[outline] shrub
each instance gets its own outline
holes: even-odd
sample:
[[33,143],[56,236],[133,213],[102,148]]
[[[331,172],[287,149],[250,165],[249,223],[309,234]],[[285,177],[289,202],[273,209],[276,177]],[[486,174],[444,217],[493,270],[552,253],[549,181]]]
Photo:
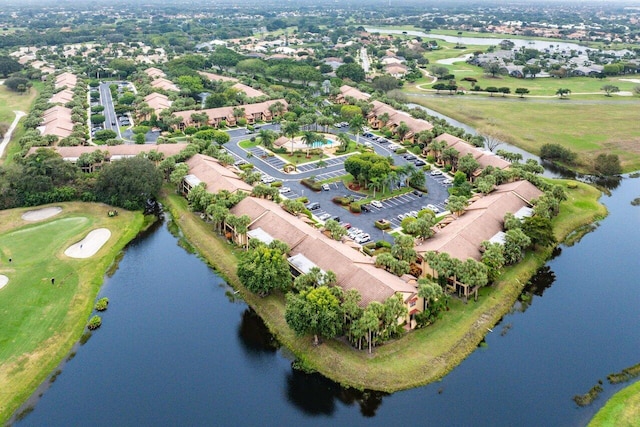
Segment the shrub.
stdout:
[[350,204],[351,202],[351,200],[347,197],[346,197],[337,196],[332,199],[333,202],[342,206],[346,206]]
[[322,190],[321,183],[318,182],[313,179],[309,178],[305,178],[301,180],[301,183],[314,191],[320,191]]
[[396,150],[396,154],[403,154],[407,152],[407,149],[403,147],[404,148],[398,148],[400,149]]
[[381,230],[385,230],[391,228],[391,224],[388,220],[382,219],[380,220],[376,220],[374,224],[375,224],[375,227]]
[[96,302],[94,309],[95,308],[96,311],[105,311],[107,308],[109,302],[108,298],[105,297],[100,299]]
[[353,213],[361,213],[361,207],[359,203],[357,202],[352,202],[350,205],[350,211]]
[[378,248],[385,248],[389,249],[392,247],[391,243],[384,240],[380,240],[375,243],[377,249]]
[[300,197],[294,200],[296,200],[306,204],[307,202],[308,204],[309,200],[307,196],[304,196]]
[[436,159],[435,160],[435,156],[431,155],[428,155],[426,158],[427,162],[431,163],[435,163]]
[[269,185],[272,187],[278,188],[282,187],[283,184],[282,181],[277,181],[273,182]]
[[242,164],[238,167],[243,171],[252,170],[254,167],[254,165],[250,163],[244,163],[246,164]]
[[90,330],[94,330],[100,327],[101,325],[101,320],[100,316],[96,315],[93,315],[89,320],[87,324],[87,328]]

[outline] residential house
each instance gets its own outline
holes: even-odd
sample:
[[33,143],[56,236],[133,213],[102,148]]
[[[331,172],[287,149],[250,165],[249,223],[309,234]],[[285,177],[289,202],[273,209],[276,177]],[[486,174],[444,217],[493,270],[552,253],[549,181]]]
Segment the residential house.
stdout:
[[[462,215],[441,228],[435,228],[436,233],[430,238],[425,240],[414,248],[418,254],[421,264],[423,275],[437,276],[434,270],[426,263],[424,253],[429,252],[446,253],[453,258],[465,261],[470,258],[480,262],[482,257],[481,246],[482,242],[493,238],[503,232],[504,217],[507,212],[514,213],[523,212],[523,208],[531,207],[531,202],[543,194],[539,189],[529,182],[523,180],[500,185],[489,195],[479,198],[468,206]],[[463,290],[467,298],[472,290],[464,284],[456,281],[450,284],[453,290]]]
[[[166,95],[159,93],[153,92],[146,96],[145,95],[144,101],[149,107],[153,109],[156,116],[159,116],[160,112],[170,107],[172,103]],[[148,120],[152,114],[148,114],[143,120]]]
[[[476,147],[462,139],[447,133],[444,133],[433,139],[436,141],[442,141],[446,143],[447,147],[452,147],[459,152],[458,158],[471,154],[474,159],[479,162],[480,167],[471,175],[470,180],[480,174],[482,170],[489,166],[500,169],[506,169],[510,167],[511,163],[504,159],[487,150]],[[429,153],[429,147],[425,147],[425,154]],[[453,165],[455,172],[455,165]]]
[[152,79],[162,78],[166,77],[166,75],[163,71],[159,69],[154,67],[150,67],[143,71]]
[[67,88],[72,89],[76,86],[77,82],[77,76],[69,72],[65,72],[55,77],[54,87],[57,89],[66,87]]
[[151,82],[151,86],[156,89],[159,89],[167,91],[172,91],[179,92],[180,90],[174,83],[162,77],[159,77]]
[[63,90],[56,93],[49,99],[49,103],[54,104],[59,104],[64,105],[73,100],[74,94],[72,90],[68,89]]
[[200,154],[196,154],[186,161],[186,163],[189,167],[189,174],[183,179],[182,188],[183,194],[188,195],[192,188],[203,182],[208,192],[215,193],[225,190],[231,193],[240,192],[252,193],[253,187],[245,182],[233,171],[223,165],[214,158]]
[[258,121],[271,121],[273,117],[269,107],[279,101],[284,107],[286,112],[287,102],[283,99],[271,100],[259,103],[249,104],[233,107],[222,107],[210,109],[196,110],[190,110],[175,112],[174,115],[183,119],[178,128],[184,129],[185,127],[195,125],[190,116],[195,113],[205,114],[209,117],[208,124],[215,127],[219,127],[223,121],[229,126],[236,126],[237,122],[237,118],[234,114],[234,108],[243,110],[241,117],[246,119],[248,124],[252,124]]
[[408,72],[409,69],[406,65],[394,63],[390,63],[392,64],[389,64],[384,67],[384,71],[390,75],[396,78],[401,78],[405,76]]
[[63,106],[57,105],[44,111],[41,126],[38,128],[42,136],[53,135],[59,138],[64,138],[72,135],[74,123],[71,119],[72,110]]
[[399,320],[400,324],[406,322],[408,329],[416,326],[414,316],[423,309],[423,300],[418,297],[415,283],[410,283],[382,269],[376,268],[373,259],[343,243],[333,240],[300,219],[284,211],[278,204],[267,200],[247,197],[231,209],[231,213],[236,216],[247,215],[251,220],[246,235],[238,235],[232,228],[226,228],[238,244],[248,244],[248,239],[255,238],[267,243],[277,239],[287,244],[290,249],[288,259],[293,276],[307,273],[313,267],[317,267],[324,271],[333,271],[337,277],[337,285],[346,291],[356,289],[362,297],[360,304],[364,307],[373,301],[383,302],[395,294],[400,294],[407,307],[407,316]]

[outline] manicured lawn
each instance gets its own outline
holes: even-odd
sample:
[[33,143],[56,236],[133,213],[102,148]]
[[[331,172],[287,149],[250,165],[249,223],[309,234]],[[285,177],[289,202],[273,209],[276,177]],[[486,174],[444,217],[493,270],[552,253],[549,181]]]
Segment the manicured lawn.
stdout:
[[[506,270],[499,281],[492,286],[481,289],[478,302],[463,303],[455,299],[450,300],[450,310],[434,325],[407,334],[397,340],[376,348],[372,356],[365,351],[358,351],[338,340],[325,341],[319,346],[314,346],[311,337],[297,337],[284,320],[285,303],[281,294],[260,298],[246,290],[238,280],[235,271],[236,260],[233,247],[217,236],[210,225],[200,220],[198,216],[188,210],[186,202],[173,194],[165,202],[185,234],[206,260],[220,269],[225,277],[243,297],[248,304],[255,309],[278,340],[293,352],[302,364],[321,373],[342,385],[390,392],[417,386],[438,380],[457,365],[474,350],[486,334],[510,309],[522,290],[522,286],[550,255],[551,247],[536,253],[528,253],[522,262]],[[578,184],[568,201],[562,203],[562,207],[579,214],[561,217],[565,223],[558,225],[557,236],[562,240],[566,230],[574,229],[604,215],[604,209],[595,203],[600,193],[585,184]],[[594,210],[577,210],[575,206],[596,206]]]
[[624,171],[640,170],[640,123],[637,119],[637,112],[640,107],[640,101],[601,104],[566,100],[551,100],[539,101],[526,99],[501,100],[463,96],[424,97],[410,96],[410,101],[420,104],[474,127],[481,133],[491,133],[503,140],[533,153],[539,153],[540,146],[546,143],[557,143],[579,153],[583,164],[589,162],[599,154],[616,154],[620,157]]
[[637,382],[621,390],[612,396],[607,402],[596,414],[588,425],[590,427],[628,427],[637,426],[640,421],[640,381]]
[[[122,210],[119,216],[112,218],[107,217],[108,206],[100,204],[64,203],[62,213],[49,219],[30,224],[20,218],[27,209],[0,210],[0,273],[9,277],[9,282],[0,292],[0,384],[0,422],[6,421],[17,408],[51,372],[67,353],[82,333],[106,270],[126,243],[136,236],[143,223],[143,215]],[[91,230],[106,227],[112,234],[106,245],[93,257],[86,259],[73,259],[64,255],[65,249],[85,236]],[[51,278],[55,278],[55,284],[51,284]]]

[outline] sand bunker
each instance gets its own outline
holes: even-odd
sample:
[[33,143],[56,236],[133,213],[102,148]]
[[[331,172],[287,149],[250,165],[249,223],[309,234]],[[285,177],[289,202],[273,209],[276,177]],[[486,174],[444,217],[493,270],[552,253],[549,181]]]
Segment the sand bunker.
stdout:
[[8,277],[4,275],[0,275],[0,289],[2,289],[8,283],[9,279]]
[[62,207],[48,207],[42,209],[31,211],[27,211],[22,215],[22,219],[28,221],[38,221],[49,218],[58,214],[62,211]]
[[72,258],[88,258],[96,254],[101,247],[107,242],[111,235],[111,231],[105,228],[92,230],[84,239],[72,245],[64,251],[64,254]]

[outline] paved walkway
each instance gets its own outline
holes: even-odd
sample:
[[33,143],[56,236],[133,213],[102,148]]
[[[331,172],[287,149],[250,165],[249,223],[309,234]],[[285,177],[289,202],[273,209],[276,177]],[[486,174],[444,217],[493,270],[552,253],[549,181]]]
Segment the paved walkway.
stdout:
[[21,118],[27,114],[21,111],[13,111],[16,115],[15,119],[10,126],[3,139],[0,143],[0,158],[2,158],[5,149],[11,139],[12,134]]

